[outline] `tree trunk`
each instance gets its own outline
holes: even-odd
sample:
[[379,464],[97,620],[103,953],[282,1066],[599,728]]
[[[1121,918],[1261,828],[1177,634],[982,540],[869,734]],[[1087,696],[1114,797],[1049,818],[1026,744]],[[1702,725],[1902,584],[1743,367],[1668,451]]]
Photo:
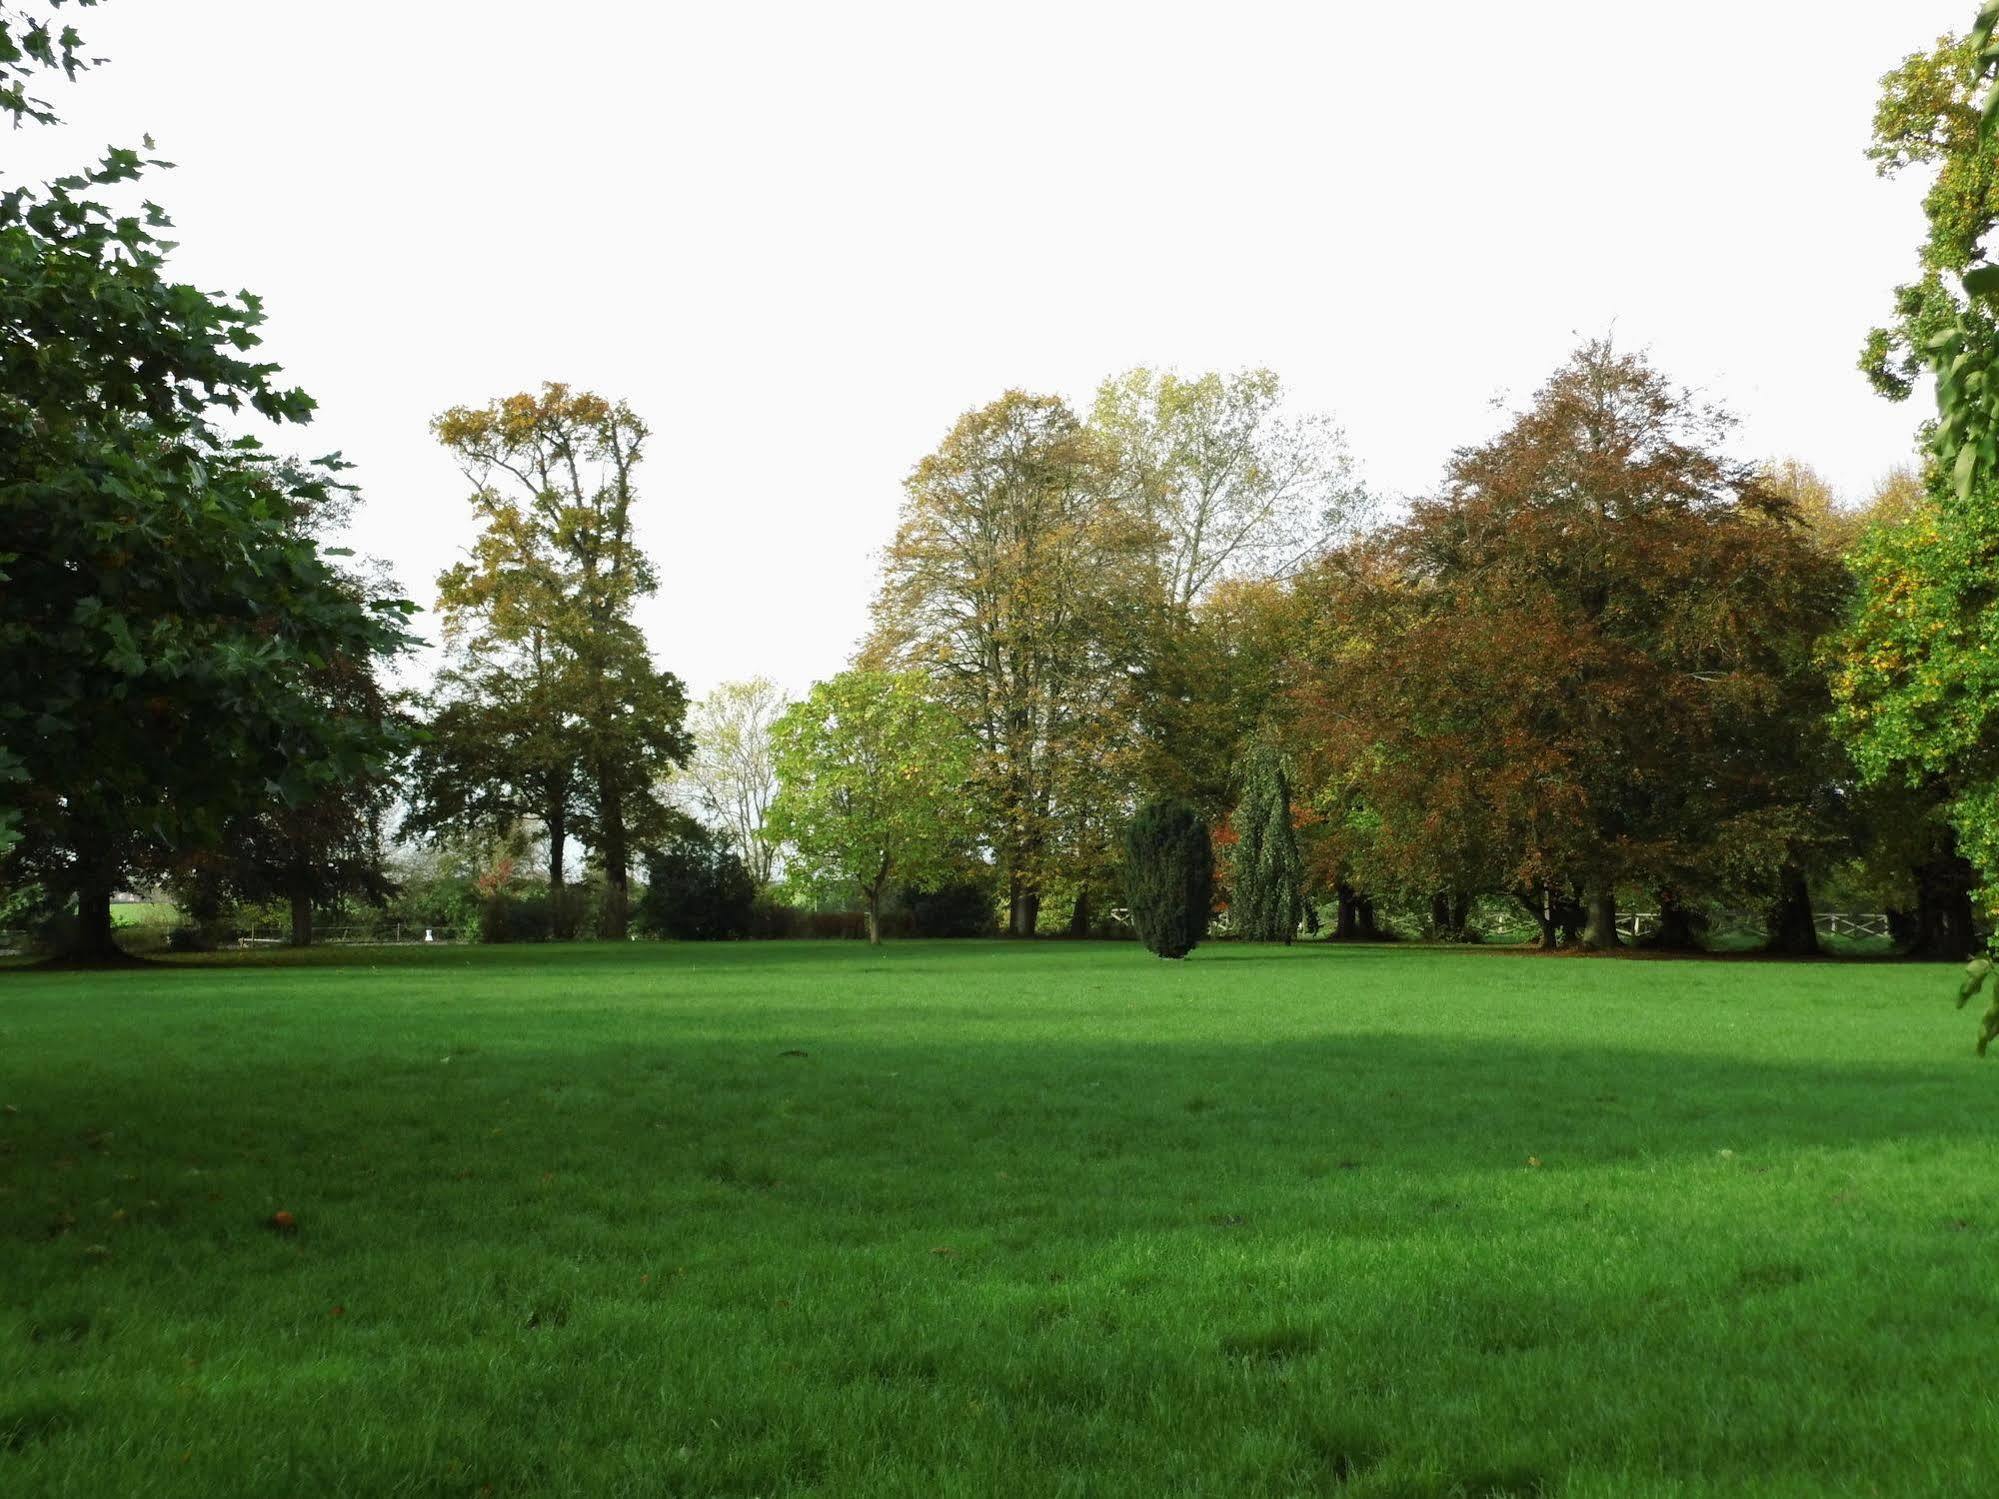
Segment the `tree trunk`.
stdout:
[[1371,896],[1360,894],[1354,897],[1354,913],[1359,940],[1371,942],[1380,940],[1381,934],[1376,912]]
[[313,940],[313,905],[311,896],[294,892],[290,898],[290,945],[297,947],[309,947]]
[[1623,943],[1616,923],[1617,913],[1614,887],[1607,882],[1588,891],[1585,898],[1587,918],[1580,940],[1582,946],[1595,950],[1609,950],[1621,947]]
[[1515,891],[1515,899],[1535,920],[1540,933],[1536,945],[1543,951],[1554,951],[1560,946],[1560,936],[1557,924],[1555,900],[1551,892],[1544,888],[1533,892]]
[[76,876],[77,924],[73,937],[60,957],[65,961],[81,965],[109,965],[128,961],[129,957],[115,942],[110,907],[112,878],[101,861],[80,857]]
[[1891,907],[1884,911],[1890,938],[1894,945],[1906,955],[1912,955],[1919,938],[1920,924],[1915,913],[1904,909]]
[[1038,927],[1040,893],[1023,885],[1016,876],[1010,895],[1009,934],[1017,938],[1033,938]]
[[1642,945],[1660,950],[1681,951],[1700,951],[1702,946],[1699,935],[1702,920],[1696,912],[1680,901],[1676,892],[1669,888],[1656,892],[1659,908],[1659,929],[1645,938]]
[[1915,870],[1918,894],[1914,941],[1908,956],[1929,960],[1963,962],[1976,950],[1977,936],[1971,892],[1976,876],[1969,863],[1953,850],[1935,857]]
[[1336,916],[1332,939],[1340,941],[1358,940],[1358,898],[1350,886],[1340,882],[1335,888]]
[[566,796],[553,792],[544,816],[549,842],[549,865],[548,878],[550,894],[551,936],[565,941],[575,936],[574,925],[566,897],[565,872],[567,836]]
[[1091,911],[1088,887],[1080,887],[1073,906],[1069,924],[1069,937],[1076,939],[1086,938],[1090,935],[1091,923]]
[[1767,951],[1792,956],[1818,956],[1822,951],[1813,913],[1809,885],[1801,868],[1788,864],[1781,870],[1779,895],[1768,916]]
[[1431,918],[1433,934],[1438,941],[1462,943],[1468,940],[1469,917],[1472,898],[1469,893],[1457,891],[1435,893],[1431,899]]
[[1550,910],[1561,942],[1573,945],[1580,943],[1587,920],[1587,912],[1578,897],[1571,895],[1554,895],[1551,900]]
[[605,874],[606,888],[598,935],[609,940],[624,940],[628,933],[629,891],[629,850],[620,797],[615,788],[600,781],[599,804],[599,855]]
[[881,946],[880,925],[880,894],[870,894],[867,900],[865,912],[865,925],[867,940],[871,946]]

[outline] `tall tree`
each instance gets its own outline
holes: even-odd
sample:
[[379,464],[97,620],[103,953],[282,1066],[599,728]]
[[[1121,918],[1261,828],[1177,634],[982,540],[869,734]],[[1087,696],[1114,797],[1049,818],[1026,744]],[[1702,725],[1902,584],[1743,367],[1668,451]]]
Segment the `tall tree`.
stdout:
[[1183,618],[1214,585],[1228,578],[1284,578],[1300,570],[1357,519],[1365,500],[1338,426],[1325,414],[1288,415],[1281,380],[1267,368],[1184,378],[1171,371],[1137,368],[1105,381],[1097,393],[1091,423],[1106,442],[1119,490],[1156,530],[1162,552],[1159,577],[1168,608]]
[[979,746],[976,791],[1008,891],[1009,928],[1016,937],[1035,934],[1043,888],[1064,862],[1107,865],[1118,816],[1128,802],[1132,761],[1127,667],[1138,657],[1150,587],[1153,532],[1114,496],[1102,446],[1059,399],[1014,391],[966,416],[908,478],[899,530],[889,551],[866,662],[922,672]]
[[1232,801],[1239,757],[1271,712],[1273,648],[1285,622],[1286,582],[1364,518],[1369,505],[1335,422],[1323,414],[1291,412],[1278,376],[1266,369],[1193,376],[1139,368],[1105,381],[1096,396],[1091,425],[1104,444],[1116,494],[1153,535],[1155,596],[1132,685],[1142,760],[1140,778],[1147,790],[1190,798],[1206,815],[1219,821]]
[[[1999,0],[1984,5],[1966,38],[1947,37],[1930,53],[1911,56],[1884,78],[1872,152],[1884,176],[1919,167],[1934,173],[1924,204],[1929,231],[1919,253],[1919,280],[1898,290],[1893,324],[1870,335],[1862,367],[1889,398],[1905,399],[1924,370],[1936,378],[1937,419],[1930,427],[1926,501],[1897,522],[1872,528],[1852,554],[1859,598],[1833,660],[1837,723],[1866,777],[1943,803],[1956,832],[1948,860],[1968,859],[1985,915],[1999,908],[1999,587],[1999,333],[1999,269],[1988,249],[1999,220]],[[1974,910],[1948,863],[1928,862],[1920,882],[1932,912],[1918,941],[1935,951],[1963,950],[1973,939]]]
[[1798,809],[1784,769],[1798,763],[1815,683],[1812,649],[1842,598],[1839,566],[1722,446],[1729,422],[1670,385],[1643,360],[1586,344],[1497,439],[1455,456],[1445,491],[1388,534],[1352,597],[1371,612],[1368,629],[1346,629],[1338,655],[1321,664],[1307,692],[1310,715],[1350,777],[1376,855],[1428,891],[1500,887],[1528,897],[1552,933],[1557,903],[1580,890],[1587,906],[1586,944],[1615,946],[1617,888],[1640,884],[1669,904],[1731,865],[1775,868]]
[[[395,764],[383,761],[290,804],[275,798],[257,812],[232,819],[217,858],[203,860],[206,894],[224,891],[246,901],[281,900],[289,906],[291,944],[311,945],[315,907],[352,897],[379,906],[396,888],[386,871],[383,826],[398,789]],[[329,719],[372,724],[386,737],[405,738],[409,721],[384,684],[375,658],[346,656],[307,664],[301,683]],[[339,580],[357,602],[401,593],[387,565],[375,559],[353,559],[344,549],[332,546],[352,519],[358,496],[344,485],[293,504],[293,532],[319,541],[327,556],[347,559],[334,563]]]
[[[454,407],[432,423],[437,438],[456,455],[475,487],[471,502],[483,528],[468,559],[440,577],[439,609],[449,634],[473,661],[498,659],[535,683],[526,707],[533,729],[520,737],[540,765],[545,807],[560,820],[550,827],[553,869],[563,833],[561,799],[578,782],[587,789],[593,852],[605,875],[606,895],[598,933],[613,938],[626,934],[633,843],[670,821],[658,787],[688,758],[684,691],[677,677],[656,667],[631,612],[636,601],[657,589],[656,574],[633,537],[634,476],[650,432],[627,405],[549,382],[539,392],[515,394],[478,408]],[[474,704],[493,708],[491,674],[474,670],[460,677]]]
[[721,831],[759,889],[769,886],[775,873],[778,844],[766,827],[769,810],[779,788],[770,729],[789,701],[774,681],[760,676],[744,681],[724,682],[694,705],[688,724],[693,746],[686,768],[671,785],[685,810]]
[[[218,423],[246,406],[278,423],[308,420],[311,399],[276,383],[277,367],[250,361],[263,311],[255,297],[217,298],[166,277],[165,214],[151,202],[121,211],[107,198],[160,163],[119,148],[91,170],[0,195],[0,626],[0,847],[6,883],[35,881],[78,902],[77,957],[98,962],[116,957],[108,905],[113,888],[219,844],[229,823],[278,801],[294,806],[383,767],[397,747],[380,720],[327,714],[309,679],[318,665],[361,669],[404,648],[407,604],[389,597],[357,597],[293,518],[338,487],[332,464],[285,464]],[[37,72],[77,73],[87,65],[80,37],[41,14],[0,5],[0,109],[18,123],[54,118],[33,91]]]
[[419,707],[425,730],[411,757],[404,791],[407,804],[405,832],[431,840],[498,836],[529,823],[538,824],[546,842],[553,936],[574,936],[574,912],[565,890],[570,839],[591,837],[582,755],[564,706],[566,694],[545,641],[534,640],[526,650],[483,650],[462,645]]
[[921,885],[949,878],[975,825],[965,795],[974,771],[974,745],[954,714],[929,698],[930,684],[922,675],[856,669],[818,684],[778,719],[771,733],[782,787],[770,811],[770,830],[789,845],[797,879],[806,884],[852,884],[862,893],[870,943],[879,944],[883,899],[899,884]]
[[1278,579],[1227,579],[1210,589],[1183,620],[1159,613],[1138,667],[1130,676],[1141,781],[1150,791],[1185,798],[1218,823],[1234,800],[1241,756],[1248,745],[1277,731],[1288,713],[1289,661],[1301,643],[1302,618],[1296,586]]

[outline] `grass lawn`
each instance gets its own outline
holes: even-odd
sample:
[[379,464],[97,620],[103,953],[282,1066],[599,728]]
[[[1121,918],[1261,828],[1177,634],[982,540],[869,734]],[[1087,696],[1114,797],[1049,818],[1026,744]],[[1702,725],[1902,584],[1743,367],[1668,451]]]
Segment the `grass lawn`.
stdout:
[[107,974],[0,972],[0,1495],[1243,1496],[1988,1495],[1999,1489],[1999,1065],[1978,1064],[1947,967],[1593,960],[1425,950],[1209,947],[1177,966],[1122,945],[772,945],[265,953]]

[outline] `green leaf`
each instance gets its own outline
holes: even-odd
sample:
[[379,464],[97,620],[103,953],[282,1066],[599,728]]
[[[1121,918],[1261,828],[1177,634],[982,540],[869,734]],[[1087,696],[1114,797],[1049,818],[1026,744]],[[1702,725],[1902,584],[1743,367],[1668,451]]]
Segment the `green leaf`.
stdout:
[[1967,443],[1959,451],[1953,470],[1953,480],[1956,491],[1960,499],[1968,500],[1975,480],[1979,452],[1975,445]]

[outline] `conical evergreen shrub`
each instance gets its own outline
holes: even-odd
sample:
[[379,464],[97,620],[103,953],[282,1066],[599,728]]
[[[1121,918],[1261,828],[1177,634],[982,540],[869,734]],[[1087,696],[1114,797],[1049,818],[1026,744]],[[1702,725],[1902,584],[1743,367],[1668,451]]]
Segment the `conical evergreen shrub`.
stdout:
[[1183,959],[1205,935],[1212,902],[1213,853],[1208,828],[1195,808],[1178,800],[1158,800],[1141,807],[1125,830],[1127,899],[1132,923],[1145,947],[1164,958]]
[[1231,821],[1237,840],[1229,852],[1229,907],[1236,931],[1246,941],[1291,943],[1303,914],[1303,865],[1291,819],[1290,790],[1282,756],[1270,746],[1255,746],[1245,758],[1240,778],[1240,797]]

